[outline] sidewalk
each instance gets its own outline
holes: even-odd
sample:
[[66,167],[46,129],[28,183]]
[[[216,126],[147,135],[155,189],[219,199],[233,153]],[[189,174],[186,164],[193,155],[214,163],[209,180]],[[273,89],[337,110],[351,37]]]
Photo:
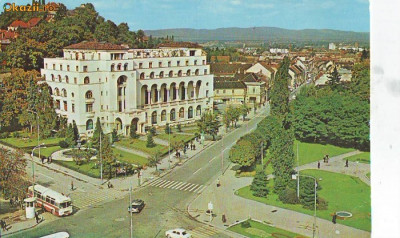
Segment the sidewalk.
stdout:
[[17,232],[23,231],[44,224],[46,224],[57,219],[57,217],[46,211],[43,215],[39,213],[39,217],[43,217],[43,221],[36,223],[36,222],[35,218],[29,219],[28,220],[25,216],[25,210],[23,210],[21,216],[12,218],[15,220],[11,220],[9,219],[5,221],[7,221],[8,229],[7,231],[1,231],[1,235],[2,237],[6,237]]
[[[259,203],[259,202],[243,198],[235,195],[234,192],[240,188],[250,185],[252,181],[252,177],[235,178],[235,171],[229,169],[220,179],[221,187],[216,187],[216,180],[188,206],[188,213],[200,222],[214,226],[221,229],[227,229],[227,227],[244,220],[250,218],[265,222],[283,229],[300,234],[311,237],[314,217],[309,215],[281,208]],[[324,234],[324,237],[356,237],[361,238],[366,237],[370,237],[371,233],[354,228],[339,224],[332,224],[332,222],[324,219],[317,218],[317,237],[322,237],[318,234]],[[211,201],[214,205],[213,213],[217,215],[209,222],[210,217],[205,212],[207,209],[207,204]],[[227,224],[222,223],[222,214],[226,214]]]

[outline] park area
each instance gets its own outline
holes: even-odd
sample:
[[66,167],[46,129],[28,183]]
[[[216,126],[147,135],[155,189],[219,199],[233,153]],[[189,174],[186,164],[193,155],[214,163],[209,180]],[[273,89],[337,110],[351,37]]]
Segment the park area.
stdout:
[[[305,170],[300,173],[304,175],[309,175],[318,179],[318,184],[323,188],[317,191],[319,197],[325,199],[328,203],[327,210],[317,210],[317,216],[327,220],[332,220],[332,216],[335,212],[342,211],[346,211],[352,213],[352,217],[345,220],[337,220],[338,223],[353,227],[367,231],[371,231],[371,199],[370,197],[371,191],[370,187],[359,179],[355,177],[342,174],[318,170]],[[313,215],[314,211],[304,208],[299,204],[284,204],[278,199],[278,195],[273,193],[273,180],[271,179],[268,185],[270,193],[266,197],[258,197],[254,196],[249,186],[243,187],[235,192],[236,195],[270,205],[287,209],[311,215]]]
[[360,154],[355,155],[345,158],[348,159],[350,161],[354,162],[358,162],[363,163],[370,164],[370,152],[363,152]]
[[306,237],[284,230],[255,221],[251,220],[247,220],[247,221],[242,222],[233,226],[229,227],[228,230],[238,233],[247,237],[254,238],[267,238],[271,237],[294,238],[302,238]]

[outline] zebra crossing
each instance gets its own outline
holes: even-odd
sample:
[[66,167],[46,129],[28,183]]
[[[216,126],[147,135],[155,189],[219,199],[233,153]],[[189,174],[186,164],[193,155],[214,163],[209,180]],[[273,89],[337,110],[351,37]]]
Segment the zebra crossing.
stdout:
[[201,193],[205,188],[205,186],[204,185],[194,184],[186,182],[180,181],[176,181],[160,179],[152,182],[148,185],[150,186],[168,189],[172,189],[177,190],[190,192],[195,193]]
[[191,235],[192,233],[193,238],[200,238],[211,237],[216,235],[220,233],[214,228],[206,225],[205,225],[198,227],[188,231]]
[[73,206],[78,207],[76,208],[82,209],[87,207],[96,205],[103,202],[120,198],[126,194],[127,192],[116,190],[112,189],[114,190],[109,190],[99,191],[95,193],[89,193],[85,191],[75,191],[69,195],[71,197]]

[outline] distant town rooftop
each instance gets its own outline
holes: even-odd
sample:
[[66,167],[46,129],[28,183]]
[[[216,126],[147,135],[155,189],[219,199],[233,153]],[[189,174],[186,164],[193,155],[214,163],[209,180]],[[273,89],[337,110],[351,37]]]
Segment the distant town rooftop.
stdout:
[[199,44],[190,42],[166,42],[164,43],[160,43],[158,46],[158,48],[203,48]]
[[98,50],[125,50],[129,49],[127,47],[115,44],[103,42],[98,42],[94,41],[90,42],[86,41],[85,41],[65,47],[65,49],[71,49]]

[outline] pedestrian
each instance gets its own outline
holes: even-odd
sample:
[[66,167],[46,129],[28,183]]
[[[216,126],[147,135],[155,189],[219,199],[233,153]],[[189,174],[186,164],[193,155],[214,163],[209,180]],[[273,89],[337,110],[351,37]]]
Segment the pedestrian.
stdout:
[[336,216],[337,218],[336,212],[335,212],[332,219],[332,223],[335,224],[336,224]]
[[9,203],[10,201],[10,205],[11,207],[14,206],[14,202],[12,198],[11,197]]
[[329,155],[326,155],[326,163],[330,162],[329,161]]
[[224,213],[222,216],[222,222],[225,223],[226,223],[227,219],[226,221],[226,217]]
[[194,144],[193,146],[193,150],[196,150],[196,146]]
[[183,150],[184,154],[186,154],[186,145]]
[[348,167],[348,159],[346,159],[345,167]]
[[43,165],[44,163],[44,157],[41,157],[41,161]]
[[0,221],[0,225],[2,230],[5,231],[5,224],[3,220],[1,219]]
[[326,163],[326,156],[323,157],[323,162]]
[[39,223],[39,217],[37,212],[35,212],[35,215],[36,223]]
[[320,161],[318,161],[318,169],[320,169]]
[[73,192],[74,189],[74,185],[72,180],[71,182],[71,189]]
[[217,187],[220,187],[221,183],[220,185],[220,181],[221,180],[217,179]]
[[111,184],[109,180],[107,184],[108,188],[110,188],[110,184]]
[[41,214],[45,213],[45,209],[44,204],[43,202],[41,205]]
[[50,163],[51,163],[52,158],[53,157],[49,156],[47,162]]

